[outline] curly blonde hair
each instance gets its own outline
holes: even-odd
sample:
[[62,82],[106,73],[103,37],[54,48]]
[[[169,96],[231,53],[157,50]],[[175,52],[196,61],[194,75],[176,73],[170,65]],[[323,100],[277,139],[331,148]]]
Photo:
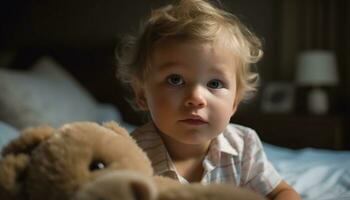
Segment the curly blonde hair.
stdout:
[[251,68],[252,64],[258,62],[263,54],[262,47],[260,39],[245,26],[240,21],[237,17],[230,13],[218,8],[204,0],[179,0],[176,4],[163,7],[152,11],[149,17],[142,26],[138,35],[125,37],[118,49],[117,54],[118,67],[117,68],[117,75],[122,82],[130,84],[135,78],[143,82],[150,68],[150,57],[156,43],[162,39],[169,38],[175,38],[181,40],[185,40],[205,42],[214,42],[219,40],[232,50],[232,54],[237,57],[240,65],[237,74],[237,84],[238,100],[241,101],[250,91],[256,91],[258,76]]

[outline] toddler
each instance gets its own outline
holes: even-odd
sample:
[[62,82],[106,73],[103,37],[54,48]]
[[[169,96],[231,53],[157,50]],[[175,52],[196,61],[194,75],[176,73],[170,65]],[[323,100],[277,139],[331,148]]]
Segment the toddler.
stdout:
[[237,186],[249,188],[271,199],[300,199],[299,195],[282,179],[267,159],[260,140],[254,130],[234,124],[230,124],[230,119],[234,114],[239,104],[245,97],[247,93],[255,90],[257,75],[250,70],[250,65],[257,62],[262,56],[261,44],[258,38],[252,33],[233,15],[203,0],[179,0],[177,4],[171,5],[154,10],[141,29],[140,34],[136,37],[126,39],[117,55],[119,63],[118,74],[122,81],[129,84],[133,90],[137,107],[150,114],[151,121],[143,126],[138,128],[131,134],[140,146],[149,156],[156,174],[170,177],[184,183],[194,182],[209,183],[231,183]]

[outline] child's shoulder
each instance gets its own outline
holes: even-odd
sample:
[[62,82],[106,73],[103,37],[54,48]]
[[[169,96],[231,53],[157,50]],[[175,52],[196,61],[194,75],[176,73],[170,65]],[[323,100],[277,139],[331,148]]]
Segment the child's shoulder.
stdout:
[[151,139],[155,139],[159,137],[157,133],[156,134],[156,129],[153,124],[153,123],[150,122],[138,127],[132,132],[129,134],[136,140]]

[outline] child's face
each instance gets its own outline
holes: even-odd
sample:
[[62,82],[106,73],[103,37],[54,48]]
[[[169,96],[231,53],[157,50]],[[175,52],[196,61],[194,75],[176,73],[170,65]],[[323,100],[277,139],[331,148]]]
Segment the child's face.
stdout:
[[236,77],[237,65],[234,57],[228,49],[219,44],[191,42],[183,42],[176,40],[167,40],[157,44],[152,55],[151,62],[151,68],[144,82],[134,85],[135,94],[141,108],[149,111],[153,121],[162,133],[178,142],[186,144],[202,144],[207,143],[223,131],[237,107],[236,96]]

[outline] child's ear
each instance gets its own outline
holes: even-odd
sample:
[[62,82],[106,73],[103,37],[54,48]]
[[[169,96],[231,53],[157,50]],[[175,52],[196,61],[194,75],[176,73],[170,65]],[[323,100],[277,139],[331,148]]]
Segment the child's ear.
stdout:
[[148,110],[147,101],[145,95],[144,87],[141,81],[136,78],[134,78],[131,85],[135,96],[135,100],[137,105],[140,109],[144,111]]

